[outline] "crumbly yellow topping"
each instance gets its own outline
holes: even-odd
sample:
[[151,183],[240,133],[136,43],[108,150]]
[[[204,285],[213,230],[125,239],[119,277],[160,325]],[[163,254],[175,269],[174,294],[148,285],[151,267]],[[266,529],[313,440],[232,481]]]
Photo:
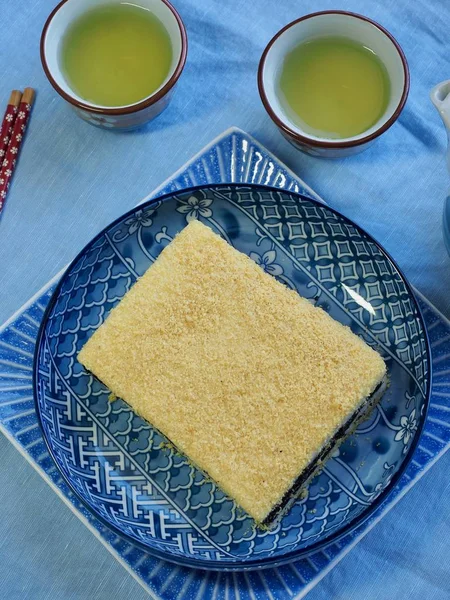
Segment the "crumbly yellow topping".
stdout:
[[236,250],[200,222],[193,221],[183,230],[125,296],[79,353],[80,362],[110,388],[113,394],[122,398],[139,414],[162,432],[258,522],[262,522],[321,448],[383,378],[386,368],[382,358],[347,328],[266,273],[248,257]]

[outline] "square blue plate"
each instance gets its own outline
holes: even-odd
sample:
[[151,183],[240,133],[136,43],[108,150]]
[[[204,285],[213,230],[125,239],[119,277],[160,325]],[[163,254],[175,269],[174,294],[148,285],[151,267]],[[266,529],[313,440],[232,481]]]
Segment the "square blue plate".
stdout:
[[[83,508],[64,483],[46,451],[37,422],[32,399],[31,376],[33,350],[38,327],[52,292],[58,280],[57,276],[9,320],[0,331],[0,428],[51,486],[115,556],[155,598],[251,598],[258,595],[279,598],[302,597],[364,536],[450,446],[450,412],[449,407],[450,387],[442,373],[448,372],[450,360],[450,324],[424,298],[419,298],[429,332],[434,362],[434,392],[424,432],[412,461],[393,492],[380,506],[368,521],[337,542],[292,564],[250,573],[212,573],[176,566],[147,554],[132,544],[125,542],[109,530]],[[319,200],[315,193],[250,136],[235,128],[223,134],[144,200],[195,185],[226,182],[257,183],[291,190]]]

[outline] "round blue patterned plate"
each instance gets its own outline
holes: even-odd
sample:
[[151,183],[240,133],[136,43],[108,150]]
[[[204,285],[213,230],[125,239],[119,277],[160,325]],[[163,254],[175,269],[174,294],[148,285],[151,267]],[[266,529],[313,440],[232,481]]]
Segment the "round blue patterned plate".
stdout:
[[[298,558],[345,533],[369,516],[403,472],[417,442],[425,416],[430,387],[429,351],[425,327],[412,291],[394,263],[379,245],[355,224],[329,208],[297,194],[260,186],[229,185],[194,188],[153,200],[127,213],[100,233],[76,258],[60,281],[44,317],[37,345],[34,368],[36,409],[50,453],[70,487],[96,516],[125,538],[166,559],[202,568],[227,569],[265,567]],[[109,390],[86,372],[76,359],[77,353],[107,315],[177,233],[192,219],[200,219],[283,283],[319,305],[378,350],[387,362],[391,384],[381,403],[334,454],[310,485],[308,497],[297,501],[273,531],[256,530],[251,519],[183,457],[173,451],[161,434],[139,417],[122,400],[108,401]]]

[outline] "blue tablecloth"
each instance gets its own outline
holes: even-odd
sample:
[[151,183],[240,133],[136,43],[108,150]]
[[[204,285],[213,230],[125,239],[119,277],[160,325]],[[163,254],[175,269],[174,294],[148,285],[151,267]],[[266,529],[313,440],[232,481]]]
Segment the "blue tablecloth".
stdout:
[[[68,262],[101,227],[134,205],[215,136],[233,124],[254,135],[338,209],[362,225],[389,250],[409,278],[445,315],[450,315],[450,261],[445,252],[441,230],[442,205],[448,183],[444,159],[446,136],[438,117],[427,96],[430,88],[450,75],[449,45],[450,7],[448,0],[383,0],[373,1],[343,0],[337,5],[327,0],[245,2],[241,0],[173,0],[186,23],[189,39],[189,59],[170,108],[142,132],[115,134],[86,125],[71,112],[46,81],[39,60],[39,34],[55,0],[30,0],[22,3],[0,0],[0,106],[5,105],[11,88],[36,87],[37,97],[20,163],[0,223],[0,323],[4,320]],[[258,97],[256,75],[258,60],[265,44],[278,29],[301,14],[329,8],[347,9],[366,14],[385,25],[397,38],[407,54],[411,71],[411,94],[401,118],[372,148],[360,156],[332,162],[298,154],[280,135],[266,115]],[[77,519],[3,437],[0,441],[0,597],[10,599],[137,599],[149,597]],[[445,456],[359,545],[309,594],[308,600],[369,600],[395,598],[442,600],[450,598],[450,456]]]

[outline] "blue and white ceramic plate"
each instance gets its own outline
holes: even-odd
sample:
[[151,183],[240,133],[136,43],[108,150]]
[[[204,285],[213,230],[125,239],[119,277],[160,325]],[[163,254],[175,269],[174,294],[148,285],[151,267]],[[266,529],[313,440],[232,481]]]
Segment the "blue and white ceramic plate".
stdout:
[[[409,286],[385,252],[360,228],[324,205],[295,193],[254,185],[220,185],[194,188],[147,202],[110,225],[87,246],[66,271],[51,300],[40,331],[35,360],[36,411],[50,452],[68,484],[91,511],[120,534],[158,555],[177,562],[205,568],[249,568],[287,562],[344,534],[367,517],[403,471],[422,428],[430,387],[428,343],[420,312]],[[110,403],[108,389],[84,370],[75,357],[85,342],[174,236],[192,219],[202,220],[238,249],[248,254],[266,271],[323,308],[378,350],[388,363],[390,387],[379,407],[340,448],[310,485],[308,498],[298,501],[275,529],[268,531],[255,530],[250,518],[184,458],[162,443],[164,438],[120,400]]]
[[[450,323],[429,301],[416,291],[428,331],[432,356],[433,386],[427,418],[418,443],[407,468],[390,493],[379,502],[369,517],[344,535],[288,564],[261,570],[225,573],[179,566],[150,554],[137,544],[116,534],[82,504],[63,479],[50,456],[41,434],[33,402],[32,383],[33,350],[42,318],[61,275],[61,272],[45,285],[0,328],[0,430],[75,515],[155,600],[220,599],[241,600],[267,597],[282,600],[303,598],[387,514],[450,448],[450,385],[448,376],[450,364]],[[319,201],[324,202],[311,188],[250,135],[234,127],[222,133],[142,201],[197,185],[224,183],[261,183],[301,193]]]

